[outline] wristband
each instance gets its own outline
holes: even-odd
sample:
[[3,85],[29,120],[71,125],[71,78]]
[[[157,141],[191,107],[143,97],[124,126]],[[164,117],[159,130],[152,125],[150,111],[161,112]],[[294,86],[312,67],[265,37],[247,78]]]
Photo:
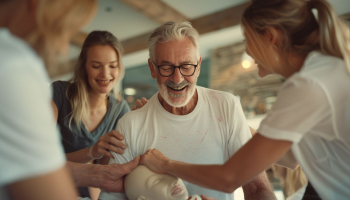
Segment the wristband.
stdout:
[[89,152],[89,154],[90,158],[95,159],[99,159],[103,157],[103,154],[101,157],[97,158],[93,157],[92,152],[93,147],[95,144],[94,145],[90,147]]

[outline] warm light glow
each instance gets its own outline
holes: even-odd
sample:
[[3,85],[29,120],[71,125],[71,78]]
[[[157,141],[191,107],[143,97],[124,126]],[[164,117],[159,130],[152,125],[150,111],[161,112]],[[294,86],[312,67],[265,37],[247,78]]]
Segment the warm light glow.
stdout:
[[243,68],[249,68],[251,66],[251,62],[248,60],[243,60],[242,63]]
[[126,95],[130,95],[131,96],[136,94],[136,90],[133,88],[126,88],[124,91],[124,92]]
[[133,96],[129,96],[125,99],[127,99],[127,102],[131,103],[134,102],[134,97]]

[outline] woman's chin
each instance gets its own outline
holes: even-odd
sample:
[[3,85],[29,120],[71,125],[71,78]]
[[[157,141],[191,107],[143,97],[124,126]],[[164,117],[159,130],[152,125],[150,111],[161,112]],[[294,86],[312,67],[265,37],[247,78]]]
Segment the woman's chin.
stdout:
[[262,78],[266,77],[266,76],[274,74],[275,73],[273,73],[269,71],[259,69],[258,72],[259,77]]

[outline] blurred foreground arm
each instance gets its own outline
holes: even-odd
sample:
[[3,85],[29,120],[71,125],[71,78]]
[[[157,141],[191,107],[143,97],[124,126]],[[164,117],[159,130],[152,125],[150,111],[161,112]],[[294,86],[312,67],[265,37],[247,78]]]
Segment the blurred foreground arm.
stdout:
[[139,163],[140,157],[138,156],[133,160],[124,164],[112,164],[108,165],[90,164],[83,164],[79,163],[67,162],[67,165],[70,170],[74,180],[75,184],[80,187],[91,187],[100,188],[106,191],[111,192],[124,192],[124,176],[130,173]]
[[65,166],[56,171],[26,179],[9,185],[9,190],[14,200],[49,200],[47,199],[54,200],[76,200],[77,196],[74,185]]

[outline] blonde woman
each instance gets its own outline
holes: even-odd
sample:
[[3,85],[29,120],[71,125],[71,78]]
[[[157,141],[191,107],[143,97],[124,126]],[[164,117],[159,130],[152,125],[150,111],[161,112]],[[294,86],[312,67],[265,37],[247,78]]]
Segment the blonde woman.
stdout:
[[[119,85],[124,75],[124,68],[121,59],[122,49],[121,45],[115,36],[106,31],[93,31],[87,37],[84,42],[81,52],[74,70],[74,76],[69,82],[59,81],[52,83],[53,91],[53,107],[55,116],[62,135],[62,142],[66,155],[68,161],[84,163],[100,158],[104,155],[113,157],[109,150],[120,154],[125,146],[120,140],[122,140],[121,135],[118,135],[115,130],[119,119],[130,110],[125,100],[123,100],[119,92]],[[90,197],[87,188],[80,188],[80,197]]]
[[302,170],[300,166],[293,170],[278,165],[274,165],[270,168],[272,168],[274,176],[280,180],[283,190],[284,195],[286,198],[286,200],[300,200],[303,198],[308,181],[305,174]]
[[[286,80],[279,92],[277,100],[261,124],[255,136],[223,165],[193,165],[171,160],[165,157],[157,150],[149,150],[141,159],[141,163],[146,165],[153,170],[160,173],[168,173],[201,186],[228,192],[232,192],[238,187],[246,183],[278,160],[290,149],[311,183],[321,198],[326,200],[335,199],[350,199],[350,177],[349,173],[350,159],[350,46],[349,27],[340,21],[332,7],[324,0],[253,0],[251,5],[246,9],[242,18],[242,25],[246,41],[247,53],[253,57],[258,65],[259,75],[263,77],[273,73],[283,76]],[[317,19],[313,10],[317,11]]]
[[59,1],[45,0],[0,0],[0,104],[0,200],[16,199],[39,200],[72,200],[77,198],[73,183],[65,166],[65,160],[60,143],[58,133],[56,129],[50,102],[50,90],[47,86],[49,79],[45,70],[44,63],[48,67],[53,65],[58,54],[64,54],[69,43],[69,38],[83,26],[93,14],[96,8],[96,2],[92,0],[63,0]]

